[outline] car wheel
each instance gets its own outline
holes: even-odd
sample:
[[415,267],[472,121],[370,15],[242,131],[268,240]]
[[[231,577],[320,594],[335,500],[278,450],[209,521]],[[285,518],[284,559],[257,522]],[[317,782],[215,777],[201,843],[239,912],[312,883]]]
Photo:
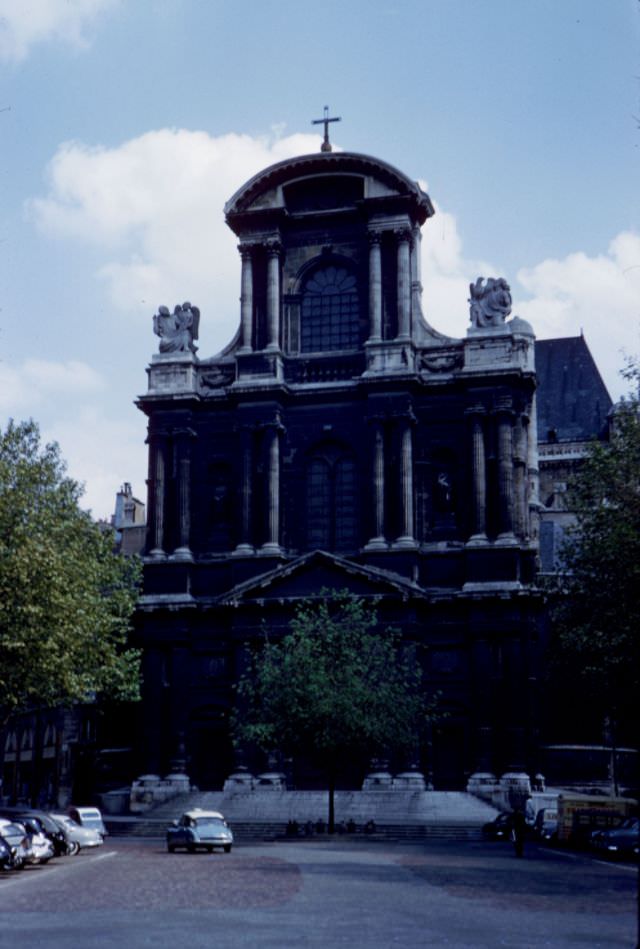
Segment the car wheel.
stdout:
[[207,853],[212,854],[214,849],[213,846],[207,846],[206,849]]
[[193,854],[191,853],[195,853],[195,846],[192,844],[187,844],[186,847],[187,852]]
[[175,848],[171,844],[167,844],[167,849],[168,853],[173,853],[175,852]]
[[231,845],[224,845],[224,852],[227,853],[227,854],[231,852]]

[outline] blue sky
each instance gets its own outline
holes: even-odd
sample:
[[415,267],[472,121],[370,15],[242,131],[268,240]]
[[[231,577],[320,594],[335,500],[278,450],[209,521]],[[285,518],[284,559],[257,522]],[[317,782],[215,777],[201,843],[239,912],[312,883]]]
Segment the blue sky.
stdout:
[[382,157],[422,183],[438,209],[423,231],[423,307],[429,322],[442,332],[463,337],[468,326],[468,283],[479,275],[505,276],[511,284],[515,312],[530,321],[540,338],[584,333],[614,398],[626,390],[618,374],[626,354],[640,353],[640,218],[638,174],[640,151],[640,3],[626,0],[239,0],[0,0],[0,334],[0,419],[35,417],[46,439],[58,439],[72,475],[86,485],[86,503],[98,517],[110,515],[118,485],[127,480],[142,498],[146,474],[145,421],[132,402],[146,387],[146,367],[157,348],[151,318],[158,306],[190,299],[201,308],[200,356],[211,356],[229,341],[239,321],[239,262],[233,235],[224,224],[222,205],[245,180],[262,167],[288,156],[317,150],[321,139],[312,123],[326,104],[343,120],[331,128],[336,147]]

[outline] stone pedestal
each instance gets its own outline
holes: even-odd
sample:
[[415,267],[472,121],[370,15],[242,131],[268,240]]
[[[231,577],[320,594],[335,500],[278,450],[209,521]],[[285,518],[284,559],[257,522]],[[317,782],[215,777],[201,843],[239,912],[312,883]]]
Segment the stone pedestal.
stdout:
[[253,790],[256,780],[247,767],[240,765],[226,780],[223,789],[225,793],[246,792]]
[[266,772],[258,775],[254,785],[255,790],[262,791],[282,791],[286,790],[286,775],[281,772]]
[[425,779],[423,774],[417,770],[411,770],[402,772],[394,777],[392,783],[393,790],[414,792],[415,791],[425,791],[427,788]]
[[498,780],[494,773],[488,772],[475,772],[469,776],[466,788],[467,793],[473,794],[484,799],[492,796],[493,792],[498,786]]

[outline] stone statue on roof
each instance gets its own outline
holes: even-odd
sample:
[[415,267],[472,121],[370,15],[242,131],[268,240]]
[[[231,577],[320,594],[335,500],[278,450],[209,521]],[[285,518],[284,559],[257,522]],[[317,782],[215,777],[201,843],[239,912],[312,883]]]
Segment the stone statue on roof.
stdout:
[[154,333],[160,337],[159,353],[191,352],[195,355],[197,348],[193,342],[198,339],[200,313],[199,309],[188,302],[176,305],[172,314],[166,306],[159,306],[158,313],[153,315],[153,325]]
[[511,312],[512,299],[509,285],[504,278],[488,278],[485,283],[484,278],[479,277],[474,284],[470,284],[470,316],[473,326],[481,328],[496,327],[503,325]]

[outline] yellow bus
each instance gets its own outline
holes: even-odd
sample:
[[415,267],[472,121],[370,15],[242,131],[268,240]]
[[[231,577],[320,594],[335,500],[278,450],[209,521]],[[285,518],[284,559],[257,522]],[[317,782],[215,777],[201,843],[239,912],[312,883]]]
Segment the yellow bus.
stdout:
[[605,829],[617,825],[623,818],[637,814],[637,801],[627,798],[568,793],[559,794],[557,807],[558,815],[558,842],[581,844],[586,844],[592,831],[598,829]]

